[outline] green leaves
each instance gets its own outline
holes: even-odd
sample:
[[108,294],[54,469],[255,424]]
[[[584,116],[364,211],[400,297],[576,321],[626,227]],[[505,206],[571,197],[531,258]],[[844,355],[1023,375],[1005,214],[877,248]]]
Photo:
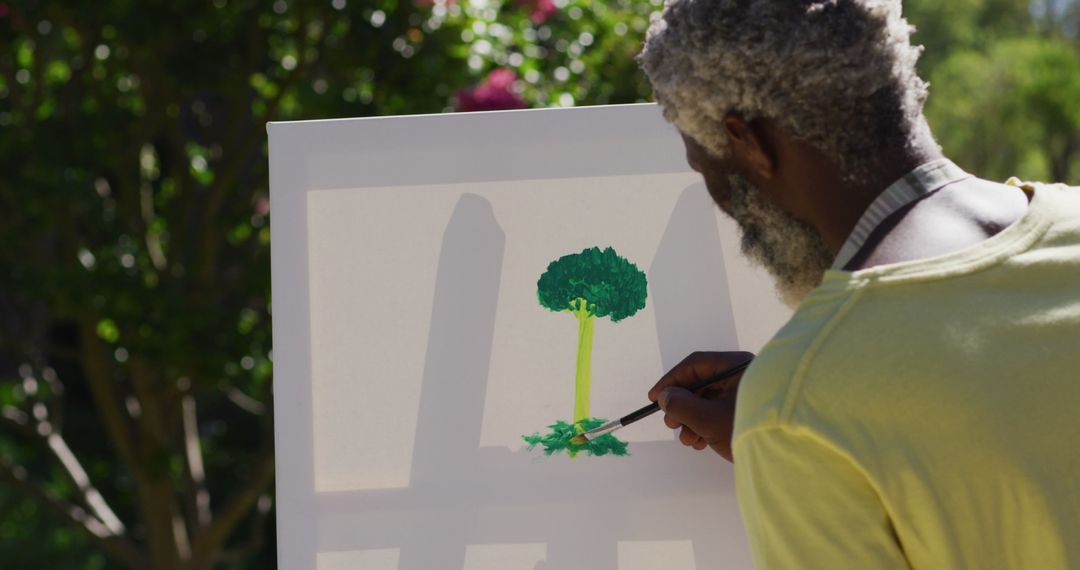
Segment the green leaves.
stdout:
[[583,444],[572,441],[575,436],[605,424],[608,420],[596,418],[588,418],[574,424],[559,420],[548,427],[548,432],[542,435],[538,433],[522,436],[529,445],[528,449],[531,450],[538,446],[542,447],[544,454],[549,456],[564,452],[572,458],[581,453],[596,456],[612,455],[619,456],[629,455],[627,442],[620,440],[610,433],[601,436],[590,440]]
[[927,108],[927,116],[947,154],[980,176],[1001,180],[1013,175],[1030,180],[1074,181],[1080,158],[1080,91],[1080,52],[1062,39],[1038,37],[1003,40],[986,52],[963,50],[951,54],[934,73],[931,80],[933,86]]
[[918,30],[912,41],[927,47],[919,62],[920,74],[931,82],[930,96],[925,109],[928,121],[946,154],[980,177],[999,180],[1015,175],[1024,179],[1074,182],[1080,168],[1080,119],[1076,118],[1080,69],[1076,61],[1080,53],[1077,30],[1080,25],[1080,1],[1049,2],[1022,0],[957,0],[943,3],[935,0],[914,0],[904,3],[905,15]]
[[116,323],[111,319],[103,319],[97,322],[96,332],[99,337],[109,343],[115,343],[119,338],[119,330]]
[[587,0],[571,0],[550,3],[536,0],[504,0],[485,4],[447,2],[447,9],[433,8],[433,18],[443,30],[458,29],[466,49],[462,50],[475,84],[495,68],[509,68],[523,79],[516,84],[520,94],[535,106],[566,106],[644,101],[650,97],[650,89],[633,58],[638,51],[650,18],[659,13],[663,3],[659,0],[623,0],[615,2],[595,2]]
[[588,314],[598,317],[610,317],[613,322],[617,322],[634,314],[645,306],[647,294],[647,281],[645,273],[610,247],[601,250],[596,246],[575,254],[566,255],[550,263],[547,269],[537,282],[538,298],[541,305],[553,311],[580,310],[579,300],[584,300]]

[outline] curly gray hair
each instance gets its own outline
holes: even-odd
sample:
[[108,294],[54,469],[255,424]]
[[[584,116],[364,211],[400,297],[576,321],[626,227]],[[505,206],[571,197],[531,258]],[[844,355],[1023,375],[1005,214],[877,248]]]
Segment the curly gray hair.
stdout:
[[662,17],[653,23],[638,59],[649,78],[666,119],[718,157],[727,157],[728,140],[722,122],[728,112],[740,113],[747,121],[761,116],[777,121],[780,127],[834,159],[849,178],[860,179],[867,175],[884,149],[900,146],[913,149],[917,135],[925,132],[922,108],[927,96],[927,84],[916,75],[915,64],[923,48],[908,43],[912,28],[901,15],[901,0],[668,0]]

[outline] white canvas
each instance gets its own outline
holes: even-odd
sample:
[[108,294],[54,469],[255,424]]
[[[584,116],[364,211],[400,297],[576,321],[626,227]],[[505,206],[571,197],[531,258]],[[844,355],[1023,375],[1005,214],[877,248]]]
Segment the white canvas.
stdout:
[[287,569],[522,570],[751,568],[736,504],[730,467],[712,453],[695,453],[681,446],[656,415],[617,433],[629,446],[629,457],[546,456],[521,438],[573,413],[578,324],[572,316],[543,308],[537,300],[537,280],[552,260],[591,247],[611,247],[645,273],[649,283],[645,307],[625,320],[596,319],[592,350],[591,415],[613,419],[645,404],[645,391],[665,372],[693,350],[758,349],[787,316],[766,276],[741,259],[735,226],[718,216],[697,174],[687,170],[678,137],[652,105],[271,124],[271,150],[279,563]]

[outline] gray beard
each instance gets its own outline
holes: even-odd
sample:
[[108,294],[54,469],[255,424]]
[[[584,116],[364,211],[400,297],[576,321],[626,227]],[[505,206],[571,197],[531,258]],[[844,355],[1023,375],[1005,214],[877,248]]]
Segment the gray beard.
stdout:
[[763,197],[761,191],[740,174],[728,175],[730,190],[729,206],[721,208],[736,221],[741,230],[741,250],[754,263],[765,267],[775,279],[779,296],[784,303],[793,308],[799,305],[808,293],[820,284],[824,273],[832,264],[834,256],[816,229],[810,225],[793,217]]

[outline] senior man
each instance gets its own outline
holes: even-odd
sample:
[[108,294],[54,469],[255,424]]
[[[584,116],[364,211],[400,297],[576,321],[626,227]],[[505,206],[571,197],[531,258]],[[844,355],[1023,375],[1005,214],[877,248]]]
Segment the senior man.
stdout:
[[702,174],[712,198],[741,226],[743,252],[772,271],[782,297],[797,309],[736,385],[699,397],[679,388],[745,359],[742,353],[696,353],[670,372],[652,390],[683,443],[700,450],[710,447],[735,464],[737,493],[758,568],[1080,569],[1080,214],[1080,191],[1057,185],[991,182],[969,175],[943,156],[921,112],[929,90],[914,69],[921,48],[911,46],[899,0],[672,0],[650,31],[640,59],[665,115],[682,133],[690,165]]

